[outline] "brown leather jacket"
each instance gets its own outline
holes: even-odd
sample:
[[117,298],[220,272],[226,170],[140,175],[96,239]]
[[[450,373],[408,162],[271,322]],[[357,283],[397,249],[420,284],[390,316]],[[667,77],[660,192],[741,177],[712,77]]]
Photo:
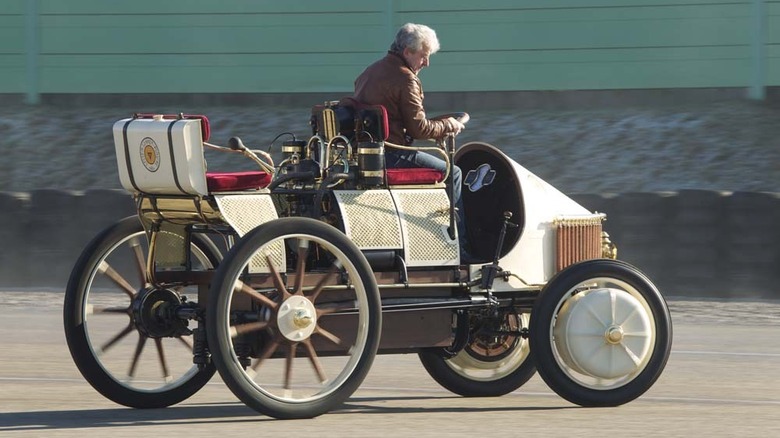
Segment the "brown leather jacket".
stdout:
[[389,125],[389,142],[405,145],[411,144],[411,139],[427,139],[444,137],[448,132],[454,131],[454,127],[447,120],[433,120],[427,119],[423,104],[424,97],[421,82],[417,76],[407,65],[402,56],[394,52],[389,52],[385,57],[366,68],[355,81],[355,89],[354,98],[363,104],[374,105],[382,105],[387,109]]

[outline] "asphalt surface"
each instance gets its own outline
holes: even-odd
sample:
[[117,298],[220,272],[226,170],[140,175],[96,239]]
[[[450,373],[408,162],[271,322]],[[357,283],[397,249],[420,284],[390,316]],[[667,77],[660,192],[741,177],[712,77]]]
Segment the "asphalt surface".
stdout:
[[498,398],[460,398],[441,388],[428,376],[415,355],[379,356],[362,386],[342,408],[311,420],[278,421],[258,414],[241,404],[229,391],[217,376],[191,399],[167,409],[135,410],[116,405],[95,392],[80,375],[67,352],[62,326],[60,292],[0,292],[0,434],[4,436],[48,437],[211,436],[354,436],[498,436],[505,437],[560,436],[660,436],[757,437],[778,436],[780,426],[780,301],[745,302],[670,300],[675,332],[673,351],[664,374],[643,397],[617,408],[578,408],[555,395],[538,376],[514,393]]

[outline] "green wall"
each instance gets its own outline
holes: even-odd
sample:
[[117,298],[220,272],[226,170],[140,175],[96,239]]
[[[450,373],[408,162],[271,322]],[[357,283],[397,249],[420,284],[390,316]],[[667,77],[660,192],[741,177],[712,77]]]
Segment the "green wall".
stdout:
[[473,91],[780,86],[780,0],[761,0],[760,16],[756,14],[755,1],[691,0],[474,0],[299,0],[293,1],[227,0],[136,0],[129,2],[94,0],[0,0],[0,93],[93,93],[201,93],[350,92],[355,75],[385,52],[397,27],[406,22],[422,22],[436,29],[443,47],[423,74],[427,91]]
[[26,79],[26,41],[25,28],[26,20],[24,0],[7,0],[0,3],[0,93],[27,93],[28,83]]

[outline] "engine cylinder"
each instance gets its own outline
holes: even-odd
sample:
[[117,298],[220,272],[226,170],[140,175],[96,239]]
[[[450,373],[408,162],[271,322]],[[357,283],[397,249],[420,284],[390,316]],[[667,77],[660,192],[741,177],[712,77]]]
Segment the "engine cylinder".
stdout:
[[282,147],[282,151],[286,160],[294,155],[296,155],[301,158],[304,158],[304,150],[307,142],[300,140],[288,140],[283,142]]
[[385,165],[384,146],[383,142],[372,142],[360,142],[358,145],[358,163],[360,183],[365,186],[380,186],[384,184],[384,171]]

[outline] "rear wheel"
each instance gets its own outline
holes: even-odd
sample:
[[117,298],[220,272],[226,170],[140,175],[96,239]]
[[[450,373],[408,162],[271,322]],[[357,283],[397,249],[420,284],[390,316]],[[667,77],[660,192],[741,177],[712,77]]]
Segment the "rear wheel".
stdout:
[[498,320],[472,317],[473,330],[470,335],[469,343],[453,357],[448,357],[442,354],[441,350],[425,350],[419,353],[420,360],[427,371],[437,383],[454,393],[468,397],[483,397],[500,396],[516,390],[528,381],[535,372],[528,341],[520,335],[521,330],[528,327],[529,315],[506,312]]
[[563,270],[545,286],[532,311],[530,325],[530,340],[539,373],[551,389],[570,402],[583,406],[616,406],[633,400],[648,390],[661,374],[669,357],[672,341],[672,327],[669,311],[661,294],[645,275],[629,264],[611,260],[589,260]]
[[354,392],[366,376],[378,348],[381,325],[381,309],[378,289],[372,271],[359,249],[342,233],[332,226],[308,218],[283,218],[263,224],[243,237],[225,258],[212,286],[207,316],[209,345],[216,365],[225,383],[240,400],[259,412],[277,418],[306,418],[320,415],[338,406]]
[[[105,230],[93,239],[84,251],[74,267],[66,289],[63,314],[66,339],[73,359],[84,378],[100,393],[116,403],[135,408],[160,408],[181,402],[197,392],[214,375],[215,369],[212,364],[200,368],[193,364],[193,337],[186,320],[177,319],[171,312],[185,301],[187,295],[197,296],[197,290],[175,285],[157,289],[146,281],[146,258],[148,247],[146,233],[137,217],[129,217],[118,222]],[[194,270],[208,270],[217,265],[220,255],[213,243],[198,235],[194,235],[191,247]]]

